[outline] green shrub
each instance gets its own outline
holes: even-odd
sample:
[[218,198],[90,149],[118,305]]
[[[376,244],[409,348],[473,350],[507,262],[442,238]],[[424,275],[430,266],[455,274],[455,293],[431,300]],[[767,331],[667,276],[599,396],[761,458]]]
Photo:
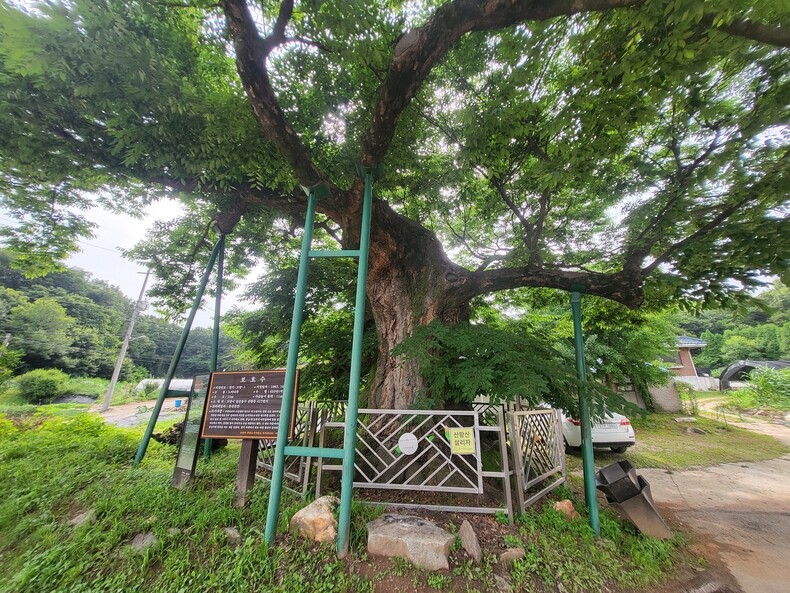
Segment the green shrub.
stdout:
[[745,410],[759,408],[790,411],[790,369],[757,368],[750,374],[750,386],[733,392],[728,396],[727,405],[736,409]]
[[47,403],[57,398],[69,394],[67,386],[69,381],[69,376],[65,373],[56,369],[37,369],[19,376],[15,379],[21,397],[27,401],[35,403]]
[[18,351],[12,350],[5,346],[0,345],[0,386],[1,386],[12,377],[15,368],[19,366],[21,359],[21,353]]
[[90,397],[95,399],[104,394],[107,390],[109,383],[107,379],[100,378],[80,377],[73,377],[69,379],[66,390],[69,394]]

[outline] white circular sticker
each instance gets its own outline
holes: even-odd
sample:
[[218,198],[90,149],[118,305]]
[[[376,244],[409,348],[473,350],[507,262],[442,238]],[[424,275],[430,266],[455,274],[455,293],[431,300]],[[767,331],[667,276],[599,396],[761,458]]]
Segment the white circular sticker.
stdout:
[[414,454],[418,448],[418,439],[414,434],[410,433],[406,433],[401,435],[398,442],[398,446],[403,454],[410,455]]

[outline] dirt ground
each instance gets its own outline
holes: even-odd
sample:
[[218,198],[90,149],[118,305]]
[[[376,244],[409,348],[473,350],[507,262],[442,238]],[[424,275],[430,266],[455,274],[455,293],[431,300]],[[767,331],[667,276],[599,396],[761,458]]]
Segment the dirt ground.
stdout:
[[[670,521],[683,530],[693,532],[695,550],[715,563],[719,561],[726,566],[744,593],[788,593],[790,589],[790,464],[790,454],[781,458],[760,462],[735,463],[675,472],[653,469],[638,470],[650,483],[654,499]],[[735,422],[728,418],[730,424],[773,436],[790,446],[790,428],[782,423],[773,423],[755,419]]]
[[[157,400],[140,401],[116,405],[103,412],[99,412],[99,405],[92,407],[90,411],[98,414],[108,423],[127,428],[146,423],[150,420],[152,412]],[[182,419],[186,411],[186,399],[181,400],[182,404],[180,408],[175,408],[176,399],[165,400],[158,420]]]

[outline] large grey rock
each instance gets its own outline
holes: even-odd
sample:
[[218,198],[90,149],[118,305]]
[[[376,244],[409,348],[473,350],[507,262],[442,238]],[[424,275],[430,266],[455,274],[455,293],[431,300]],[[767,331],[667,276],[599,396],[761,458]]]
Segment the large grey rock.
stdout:
[[92,524],[96,519],[96,513],[94,509],[90,509],[86,511],[77,515],[68,521],[73,527],[78,527],[84,524]]
[[224,527],[223,531],[227,540],[230,545],[234,546],[238,546],[241,542],[241,535],[237,528],[233,527]]
[[459,530],[459,534],[463,548],[476,563],[482,562],[482,550],[475,532],[468,520],[464,520]]
[[337,521],[334,515],[334,510],[339,502],[336,497],[326,496],[317,499],[309,505],[298,511],[292,518],[289,525],[291,532],[302,537],[318,542],[331,542],[335,540],[337,535]]
[[525,558],[525,548],[509,548],[501,553],[499,557],[499,561],[504,564],[511,564],[518,560]]
[[368,552],[373,555],[404,557],[418,567],[429,570],[449,569],[448,557],[451,545],[455,538],[453,534],[420,517],[409,515],[386,514],[367,524],[368,536]]
[[147,532],[145,533],[140,533],[135,536],[130,544],[133,550],[139,553],[143,552],[147,549],[156,545],[158,540],[152,532]]

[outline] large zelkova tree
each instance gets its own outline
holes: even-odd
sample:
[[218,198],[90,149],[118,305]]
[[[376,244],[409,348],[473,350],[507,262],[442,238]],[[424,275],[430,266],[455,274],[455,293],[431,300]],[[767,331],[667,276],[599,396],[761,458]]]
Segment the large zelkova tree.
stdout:
[[180,2],[75,0],[61,3],[4,3],[0,27],[0,186],[5,210],[21,218],[8,239],[33,265],[69,251],[76,233],[89,232],[78,210],[96,202],[133,211],[163,192],[179,192],[191,210],[183,225],[161,226],[175,237],[169,245],[140,250],[154,264],[177,271],[160,275],[171,292],[205,255],[210,215],[231,235],[231,265],[240,269],[262,254],[269,258],[296,233],[306,209],[303,188],[326,183],[330,195],[319,203],[319,240],[353,249],[358,240],[363,185],[353,167],[384,165],[385,175],[376,185],[367,294],[379,344],[375,376],[368,385],[370,405],[408,407],[424,384],[416,361],[400,359],[391,351],[418,327],[437,320],[449,325],[467,320],[474,298],[521,287],[577,288],[636,309],[645,299],[719,302],[737,298],[766,275],[787,273],[790,245],[787,220],[790,19],[782,1],[497,0],[401,1],[348,0]]

